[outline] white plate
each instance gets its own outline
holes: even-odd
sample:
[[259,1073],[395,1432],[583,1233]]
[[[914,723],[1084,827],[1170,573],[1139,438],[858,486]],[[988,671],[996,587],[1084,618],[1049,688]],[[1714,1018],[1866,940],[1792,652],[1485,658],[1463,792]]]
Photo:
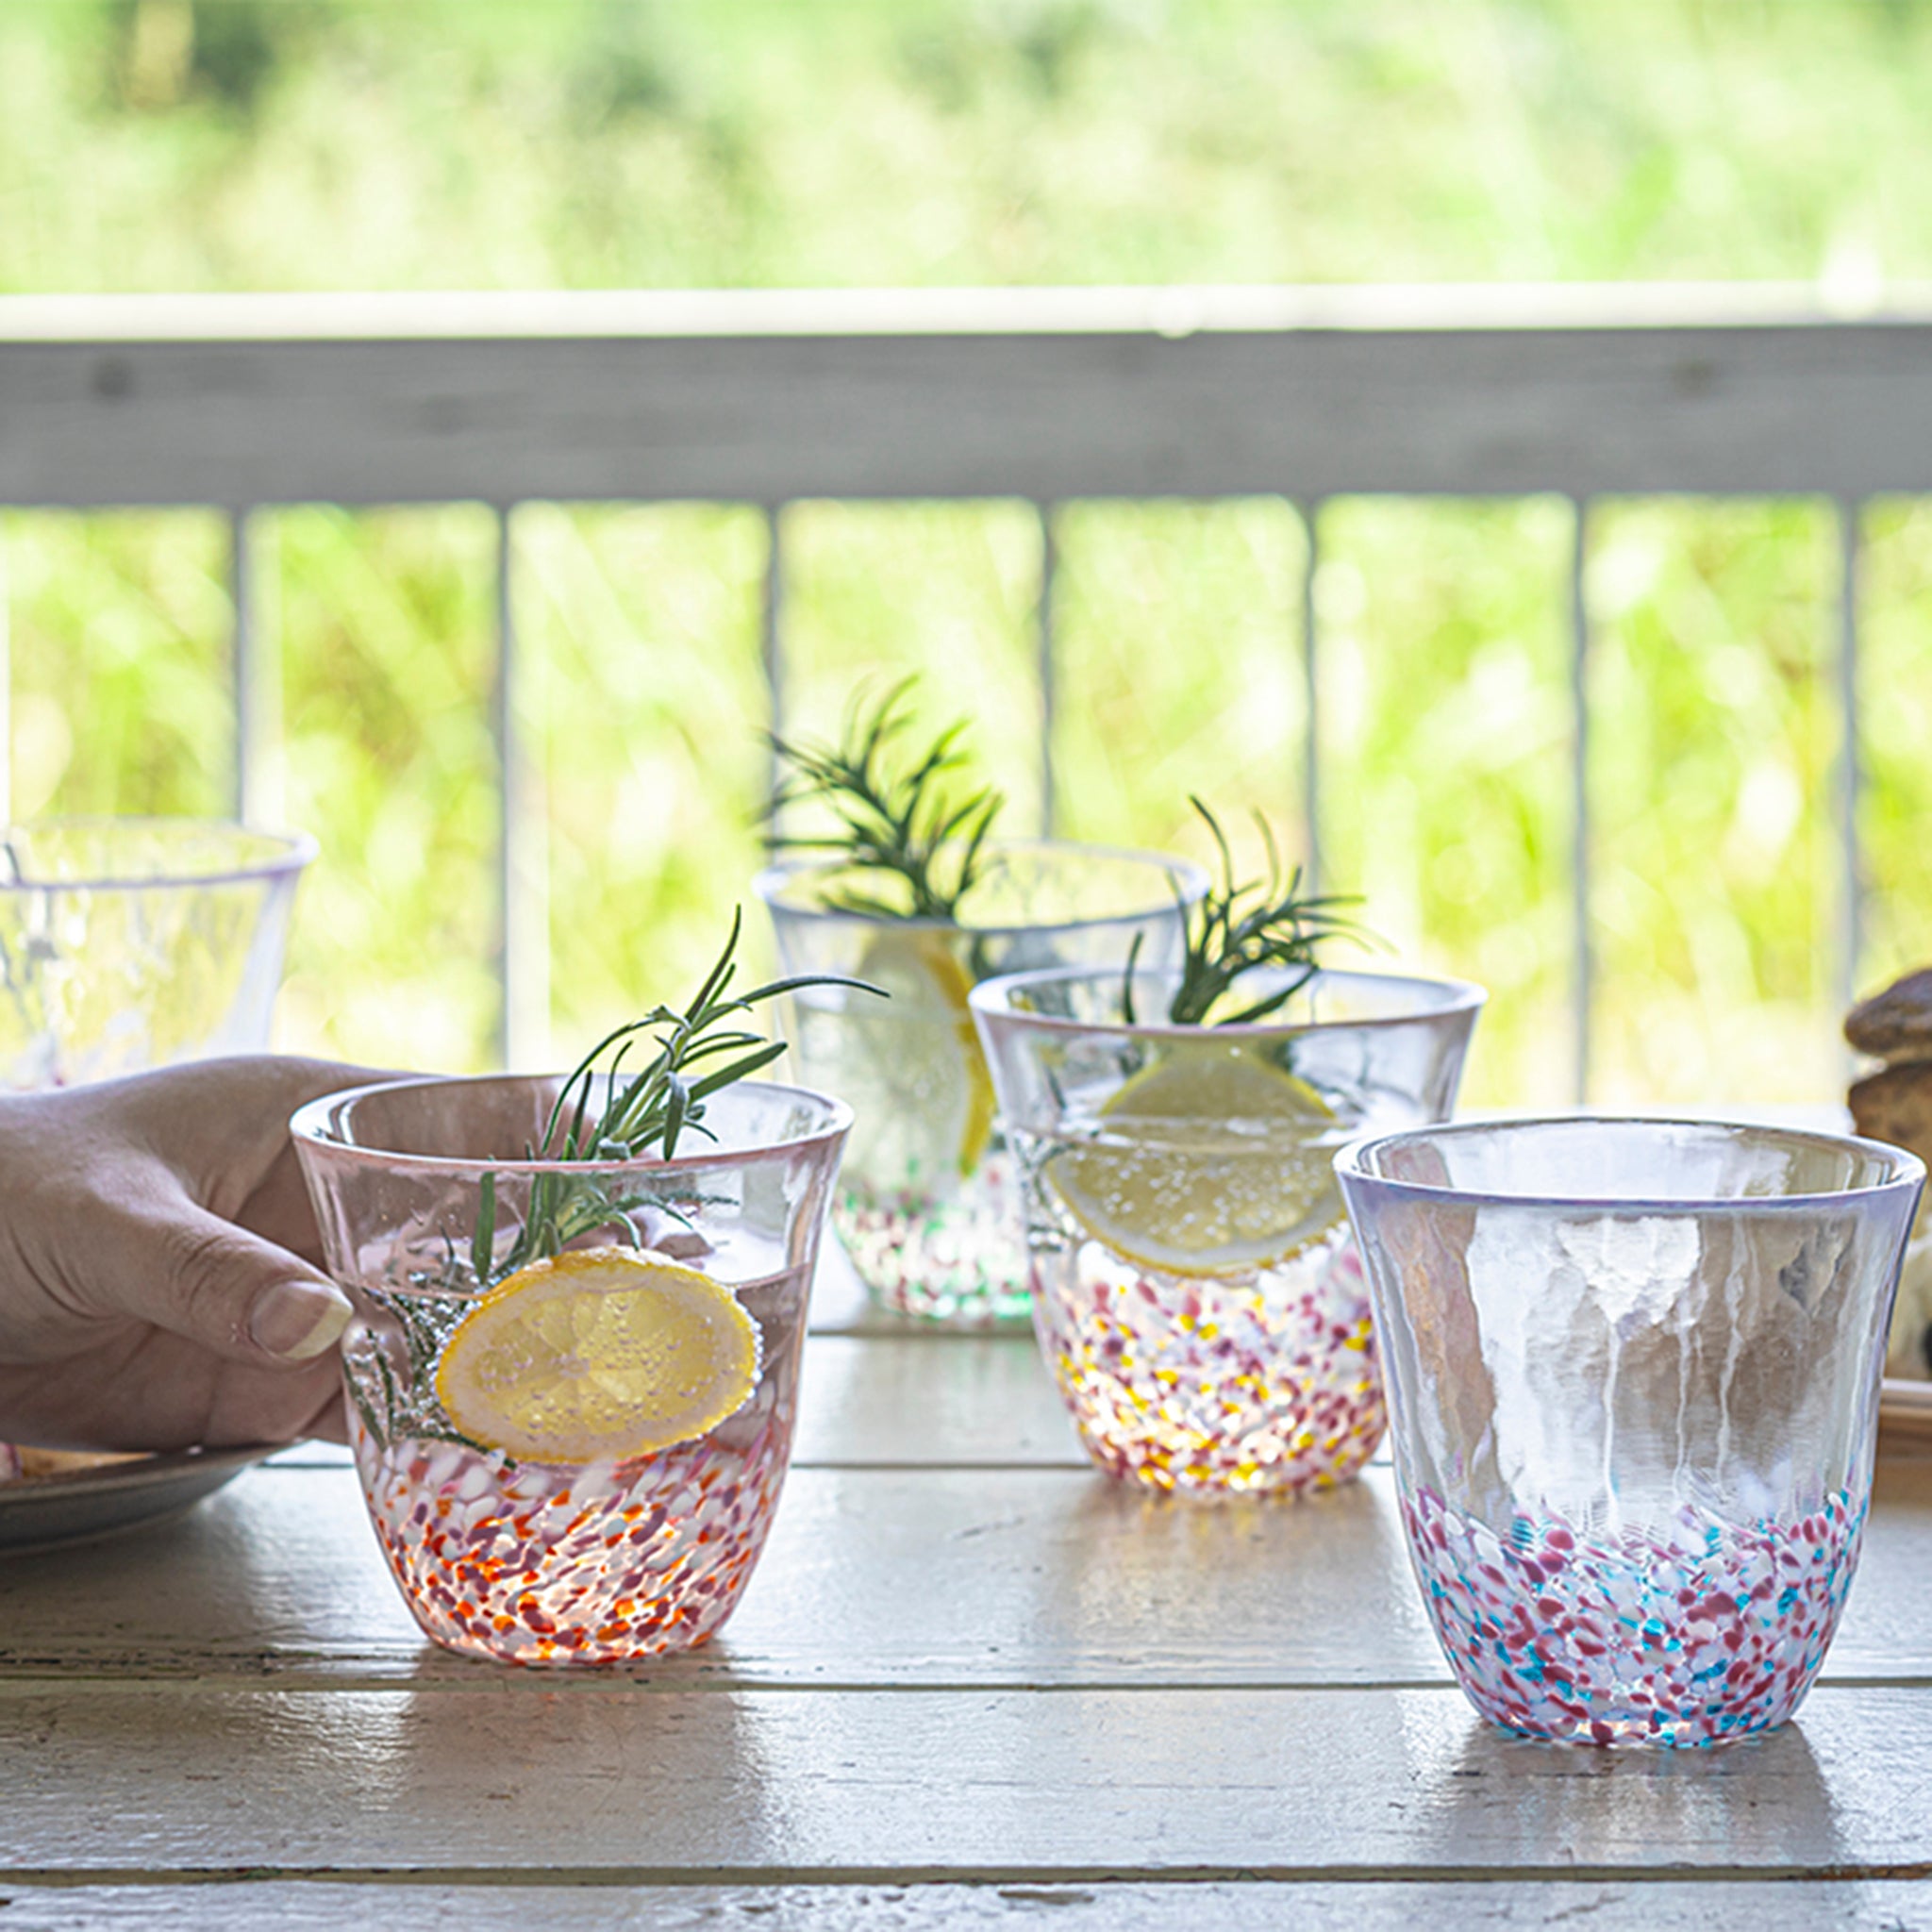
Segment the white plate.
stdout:
[[209,1452],[187,1451],[59,1474],[0,1483],[0,1557],[27,1554],[115,1534],[181,1513],[275,1451],[273,1447],[253,1446]]

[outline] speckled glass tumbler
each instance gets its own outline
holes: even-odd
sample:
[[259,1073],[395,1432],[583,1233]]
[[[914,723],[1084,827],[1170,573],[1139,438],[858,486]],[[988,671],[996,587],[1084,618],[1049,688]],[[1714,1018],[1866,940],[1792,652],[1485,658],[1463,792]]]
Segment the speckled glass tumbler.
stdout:
[[[1442,1119],[1450,1111],[1483,991],[1469,984],[1344,972],[1317,974],[1275,1014],[1259,1023],[1212,1027],[1164,1023],[1176,974],[1074,972],[1006,976],[972,994],[1024,1181],[1038,1340],[1091,1457],[1108,1474],[1203,1498],[1328,1488],[1354,1475],[1382,1439],[1385,1409],[1366,1290],[1333,1177],[1335,1149],[1366,1130]],[[1294,983],[1277,968],[1238,980],[1234,997],[1251,1004]]]
[[1651,1121],[1567,1119],[1433,1128],[1358,1143],[1340,1156],[1337,1171],[1369,1273],[1390,1388],[1397,1480],[1408,1547],[1434,1626],[1457,1681],[1485,1719],[1532,1737],[1598,1744],[1709,1745],[1787,1720],[1817,1675],[1850,1588],[1868,1507],[1885,1331],[1901,1256],[1925,1172],[1914,1156],[1875,1142],[1767,1127]]
[[964,922],[887,918],[841,908],[845,894],[876,892],[876,882],[836,864],[787,864],[761,874],[756,887],[770,910],[786,972],[854,976],[886,991],[888,1000],[832,987],[804,989],[793,997],[792,1052],[801,1078],[850,1101],[856,1118],[833,1209],[833,1224],[873,1300],[886,1310],[964,1326],[1025,1316],[1028,1305],[1024,1232],[1008,1148],[967,999],[974,984],[1024,967],[1074,964],[1124,966],[1137,941],[1143,963],[1160,966],[1180,957],[1183,906],[1199,897],[1207,877],[1187,860],[1050,841],[990,847]]
[[[675,1159],[559,1163],[516,1157],[539,1141],[560,1083],[557,1078],[490,1076],[389,1083],[328,1096],[298,1111],[291,1129],[317,1215],[328,1267],[358,1306],[342,1346],[355,1460],[381,1546],[409,1608],[430,1638],[466,1655],[528,1664],[617,1663],[703,1643],[732,1612],[760,1554],[790,1461],[810,1279],[849,1110],[825,1097],[789,1087],[744,1081],[705,1102],[706,1137],[687,1130]],[[755,1384],[740,1407],[698,1435],[624,1460],[538,1464],[464,1438],[439,1400],[435,1375],[451,1337],[482,1297],[470,1248],[485,1174],[492,1174],[497,1251],[513,1240],[534,1187],[557,1179],[599,1180],[632,1206],[628,1224],[592,1231],[591,1245],[639,1240],[728,1289],[759,1333]]]

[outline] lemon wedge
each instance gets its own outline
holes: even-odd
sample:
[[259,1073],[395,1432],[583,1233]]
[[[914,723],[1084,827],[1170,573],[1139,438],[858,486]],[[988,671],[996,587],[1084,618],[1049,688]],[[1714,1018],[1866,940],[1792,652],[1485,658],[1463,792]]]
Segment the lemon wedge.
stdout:
[[1226,1275],[1279,1263],[1328,1234],[1343,1213],[1333,1172],[1335,1112],[1312,1087],[1241,1044],[1210,1039],[1185,1043],[1124,1084],[1101,1108],[1102,1137],[1060,1150],[1046,1162],[1045,1176],[1082,1229],[1131,1264],[1178,1275]]
[[976,1171],[991,1142],[995,1116],[994,1091],[967,1002],[973,982],[958,958],[950,935],[933,929],[896,930],[888,925],[868,941],[855,974],[891,995],[891,1006],[866,1014],[872,1063],[868,1071],[872,1103],[860,1115],[882,1108],[893,1140],[902,1144],[930,1143],[933,1160],[967,1176]]
[[523,1267],[485,1295],[448,1337],[435,1371],[435,1393],[457,1428],[473,1440],[521,1460],[571,1465],[635,1457],[701,1436],[741,1407],[756,1389],[760,1355],[758,1327],[729,1289],[698,1272],[648,1251],[605,1248],[564,1254]]

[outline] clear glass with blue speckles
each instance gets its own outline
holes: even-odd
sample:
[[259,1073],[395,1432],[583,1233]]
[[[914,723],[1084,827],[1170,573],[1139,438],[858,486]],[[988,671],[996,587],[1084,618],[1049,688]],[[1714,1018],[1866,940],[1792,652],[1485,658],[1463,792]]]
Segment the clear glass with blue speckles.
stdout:
[[1536,1738],[1607,1745],[1706,1745],[1772,1727],[1790,1717],[1819,1672],[1853,1579],[1870,1495],[1884,1340],[1900,1261],[1925,1173],[1914,1156],[1875,1142],[1768,1127],[1672,1122],[1569,1119],[1427,1128],[1356,1144],[1336,1165],[1367,1270],[1383,1355],[1403,1524],[1430,1617],[1457,1679],[1484,1718]]

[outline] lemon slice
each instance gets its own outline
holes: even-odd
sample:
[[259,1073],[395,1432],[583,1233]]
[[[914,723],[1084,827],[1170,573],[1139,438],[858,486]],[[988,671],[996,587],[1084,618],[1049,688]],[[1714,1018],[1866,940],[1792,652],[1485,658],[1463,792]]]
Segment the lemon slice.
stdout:
[[519,1459],[558,1465],[629,1459],[701,1436],[741,1407],[756,1389],[760,1357],[758,1327],[726,1286],[649,1251],[607,1248],[565,1254],[524,1267],[489,1292],[448,1337],[434,1374],[436,1394],[456,1427],[476,1441]]
[[891,995],[891,1006],[865,1016],[879,1023],[867,1033],[874,1048],[869,1081],[890,1119],[890,1137],[901,1144],[929,1142],[935,1164],[944,1163],[963,1176],[975,1172],[991,1142],[995,1114],[994,1091],[967,1003],[972,982],[945,932],[883,928],[868,941],[855,974]]
[[1334,1111],[1310,1086],[1241,1044],[1208,1040],[1187,1043],[1126,1082],[1101,1108],[1102,1137],[1060,1150],[1046,1162],[1046,1177],[1085,1232],[1134,1265],[1180,1275],[1229,1274],[1281,1262],[1323,1237],[1340,1221],[1342,1210],[1332,1169]]

